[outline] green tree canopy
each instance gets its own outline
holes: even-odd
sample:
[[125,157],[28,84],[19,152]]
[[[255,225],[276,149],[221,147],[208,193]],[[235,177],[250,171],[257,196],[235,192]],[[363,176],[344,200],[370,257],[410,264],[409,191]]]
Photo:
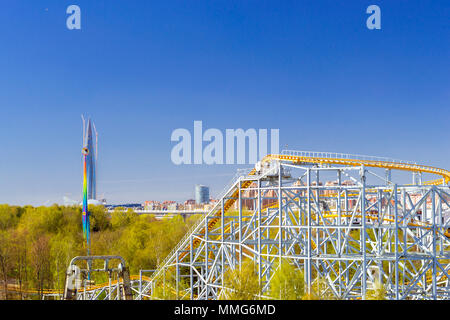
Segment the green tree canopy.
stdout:
[[304,275],[302,271],[296,268],[287,261],[282,259],[281,265],[276,270],[270,283],[270,296],[276,299],[285,300],[301,300],[304,296],[305,292],[305,288]]
[[242,263],[241,270],[238,265],[235,270],[231,269],[226,272],[224,276],[224,284],[226,288],[221,297],[222,299],[243,300],[258,300],[261,290],[259,283],[259,279],[255,270],[255,265],[252,260],[248,260]]

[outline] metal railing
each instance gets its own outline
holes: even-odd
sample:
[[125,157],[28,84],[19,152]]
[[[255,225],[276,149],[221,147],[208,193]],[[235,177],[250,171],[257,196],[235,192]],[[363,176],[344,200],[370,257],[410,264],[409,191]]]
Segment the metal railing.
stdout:
[[378,161],[396,163],[400,163],[412,165],[416,165],[416,162],[408,161],[397,159],[385,157],[371,156],[365,155],[351,154],[328,152],[304,151],[288,150],[284,150],[280,153],[283,155],[303,157],[318,158],[344,159],[362,160],[371,161]]
[[[364,163],[368,166],[379,167],[393,169],[408,170],[420,172],[426,172],[443,176],[445,180],[443,184],[450,182],[450,171],[443,169],[431,166],[418,164],[415,162],[402,160],[391,158],[362,155],[325,152],[303,151],[287,150],[283,150],[280,155],[284,156],[303,157],[313,159],[315,158],[320,159],[330,159],[330,161],[337,160],[346,160]],[[271,155],[275,157],[277,155]]]
[[217,194],[215,198],[218,199],[222,199],[229,191],[231,186],[233,186],[239,178],[248,176],[248,175],[252,169],[237,169],[236,173],[235,174],[232,178],[226,185],[224,189],[219,193]]

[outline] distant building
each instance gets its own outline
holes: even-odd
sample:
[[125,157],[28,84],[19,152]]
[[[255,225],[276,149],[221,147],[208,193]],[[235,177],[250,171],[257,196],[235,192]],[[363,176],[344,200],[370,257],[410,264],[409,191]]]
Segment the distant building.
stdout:
[[[257,199],[258,195],[257,190],[243,190],[241,198],[242,207],[248,210],[255,210],[257,207]],[[271,205],[272,205],[278,201],[278,198],[276,194],[275,190],[268,190],[260,193],[264,198],[261,202],[262,208],[266,208]],[[238,210],[239,201],[235,201],[233,205],[233,209]],[[252,183],[249,188],[257,188],[257,184],[253,182]]]
[[145,201],[143,205],[144,209],[147,210],[160,210],[161,208],[161,203],[158,201]]
[[209,187],[201,185],[196,185],[195,188],[195,200],[196,204],[202,204],[209,203],[210,199],[209,191]]
[[96,179],[96,165],[98,153],[98,135],[96,130],[95,125],[91,119],[88,119],[86,123],[84,116],[83,119],[83,150],[86,150],[86,154],[85,161],[83,157],[83,166],[87,167],[86,168],[87,180],[87,200],[97,200]]
[[184,202],[184,209],[187,210],[193,210],[195,207],[195,200],[193,199],[189,199]]
[[167,200],[165,201],[163,201],[161,205],[162,210],[176,210],[178,209],[178,205],[175,201],[171,201]]
[[208,211],[210,211],[219,201],[214,199],[210,199],[209,203],[208,204],[204,204],[203,206],[203,210]]

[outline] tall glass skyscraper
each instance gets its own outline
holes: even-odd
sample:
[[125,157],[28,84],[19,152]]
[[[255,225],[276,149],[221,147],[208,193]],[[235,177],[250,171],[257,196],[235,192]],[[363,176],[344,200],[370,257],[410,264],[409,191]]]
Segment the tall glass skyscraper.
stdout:
[[195,188],[195,198],[196,204],[200,204],[209,203],[210,199],[209,192],[209,188],[206,186],[200,185],[196,185]]
[[93,122],[90,118],[86,121],[82,115],[83,123],[83,148],[87,148],[88,152],[86,158],[87,182],[87,199],[91,200],[97,198],[96,182],[96,167],[97,155],[98,139],[98,135]]

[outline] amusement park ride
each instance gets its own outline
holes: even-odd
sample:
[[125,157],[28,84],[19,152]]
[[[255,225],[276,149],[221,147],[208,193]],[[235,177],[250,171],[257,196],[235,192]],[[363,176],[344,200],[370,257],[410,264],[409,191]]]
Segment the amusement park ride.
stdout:
[[[124,265],[113,270],[121,273],[117,281],[99,285],[83,285],[81,280],[69,296],[73,299],[119,299],[123,297],[138,299],[157,299],[157,288],[169,290],[179,299],[218,299],[228,292],[223,279],[227,270],[241,268],[243,262],[250,260],[254,262],[263,296],[270,290],[271,279],[281,260],[286,260],[303,273],[308,294],[313,292],[320,281],[322,293],[329,298],[344,299],[365,299],[368,291],[381,283],[388,299],[449,299],[450,245],[449,219],[450,213],[450,172],[439,168],[403,161],[384,158],[332,153],[292,151],[288,150],[276,155],[268,155],[246,174],[238,174],[224,191],[216,206],[195,225],[149,277],[123,275]],[[412,174],[412,184],[397,184],[391,176],[402,172]],[[423,183],[422,177],[430,173],[440,178]],[[333,178],[335,183],[322,185],[321,180]],[[73,276],[75,272],[72,263],[67,274]],[[166,280],[168,274],[173,275],[173,281]],[[104,271],[113,272],[105,266]]]

